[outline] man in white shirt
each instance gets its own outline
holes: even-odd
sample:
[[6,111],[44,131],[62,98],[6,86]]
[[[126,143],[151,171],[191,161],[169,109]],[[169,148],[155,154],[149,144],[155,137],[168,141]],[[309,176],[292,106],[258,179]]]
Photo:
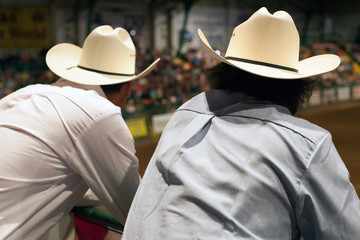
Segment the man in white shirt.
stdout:
[[207,54],[221,63],[210,69],[207,77],[212,90],[199,94],[179,108],[167,125],[144,175],[129,212],[122,240],[150,240],[169,239],[173,240],[198,239],[214,240],[223,239],[270,239],[299,240],[301,236],[305,239],[360,239],[360,201],[349,179],[349,174],[333,143],[329,132],[307,121],[293,116],[311,92],[314,81],[307,78],[336,69],[340,62],[339,56],[328,54],[316,56],[299,61],[299,36],[291,16],[282,10],[271,15],[265,7],[256,12],[246,21],[234,29],[225,57],[218,55],[210,46],[200,29],[199,34]]
[[[86,39],[82,48],[71,44],[64,43],[56,45],[47,52],[46,61],[50,69],[61,78],[53,84],[49,85],[36,84],[25,87],[0,100],[0,239],[37,239],[45,233],[73,208],[89,188],[93,191],[102,203],[120,223],[124,224],[131,203],[139,183],[138,160],[135,155],[134,140],[121,115],[121,110],[125,105],[131,91],[131,81],[144,77],[156,66],[159,58],[140,74],[135,75],[135,66],[136,54],[134,45],[128,32],[121,28],[114,29],[109,26],[100,26],[92,31]],[[100,86],[106,85],[103,90]]]

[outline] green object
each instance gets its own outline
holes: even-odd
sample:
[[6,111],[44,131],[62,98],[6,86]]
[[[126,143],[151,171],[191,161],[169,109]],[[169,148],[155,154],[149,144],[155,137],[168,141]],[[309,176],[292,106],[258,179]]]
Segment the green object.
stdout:
[[124,226],[115,219],[112,215],[112,214],[106,211],[93,207],[74,207],[72,211],[78,217],[98,225],[102,225],[109,230],[111,230],[117,232],[122,233],[123,231]]

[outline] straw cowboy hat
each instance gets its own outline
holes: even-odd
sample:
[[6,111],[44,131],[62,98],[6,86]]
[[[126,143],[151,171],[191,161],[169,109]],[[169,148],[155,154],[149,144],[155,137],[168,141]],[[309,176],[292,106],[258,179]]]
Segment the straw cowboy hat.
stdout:
[[142,72],[136,75],[135,72],[136,52],[135,47],[129,34],[125,29],[119,27],[114,29],[111,26],[105,25],[94,29],[84,41],[83,48],[67,43],[63,43],[53,46],[47,53],[46,58],[46,62],[48,66],[54,73],[63,78],[70,81],[82,84],[91,85],[102,85],[115,84],[140,79],[149,73],[156,65],[160,59],[156,59],[153,63]]
[[206,51],[212,58],[238,68],[254,74],[272,78],[283,79],[294,79],[305,78],[327,72],[336,68],[340,63],[340,58],[332,54],[326,54],[315,56],[299,61],[299,52],[300,44],[299,35],[292,17],[286,11],[277,11],[272,16],[264,6],[256,12],[246,21],[236,27],[233,32],[224,58],[212,49],[203,32],[199,28],[198,33],[202,43]]

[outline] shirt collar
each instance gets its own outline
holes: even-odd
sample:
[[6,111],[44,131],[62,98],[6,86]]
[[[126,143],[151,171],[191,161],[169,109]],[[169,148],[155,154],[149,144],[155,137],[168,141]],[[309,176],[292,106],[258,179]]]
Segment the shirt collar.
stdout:
[[73,82],[66,80],[62,78],[61,78],[54,83],[52,85],[60,87],[68,86],[85,90],[92,90],[94,91],[101,96],[105,98],[106,98],[106,96],[102,89],[99,85],[86,85]]
[[283,106],[277,105],[268,101],[263,100],[259,100],[252,96],[239,92],[232,92],[224,90],[219,90],[216,89],[205,92],[205,94],[209,109],[212,112],[216,115],[223,115],[230,114],[235,112],[254,109],[265,108],[276,108],[280,112],[287,114],[291,114],[287,108]]

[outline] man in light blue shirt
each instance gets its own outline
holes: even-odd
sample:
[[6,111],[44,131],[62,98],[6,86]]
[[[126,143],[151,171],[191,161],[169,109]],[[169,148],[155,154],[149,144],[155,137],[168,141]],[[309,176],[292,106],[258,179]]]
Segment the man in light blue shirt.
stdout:
[[215,54],[200,29],[199,35],[207,53],[221,63],[210,69],[207,76],[212,90],[200,94],[187,102],[177,110],[165,129],[136,194],[127,219],[123,239],[127,240],[134,239],[284,239],[319,239],[360,239],[360,201],[349,179],[349,174],[334,145],[329,132],[307,121],[293,116],[310,95],[314,82],[310,77],[333,70],[341,63],[337,56],[326,54],[299,61],[299,36],[290,15],[283,11],[270,14],[266,8],[262,8],[234,30],[225,57]]

